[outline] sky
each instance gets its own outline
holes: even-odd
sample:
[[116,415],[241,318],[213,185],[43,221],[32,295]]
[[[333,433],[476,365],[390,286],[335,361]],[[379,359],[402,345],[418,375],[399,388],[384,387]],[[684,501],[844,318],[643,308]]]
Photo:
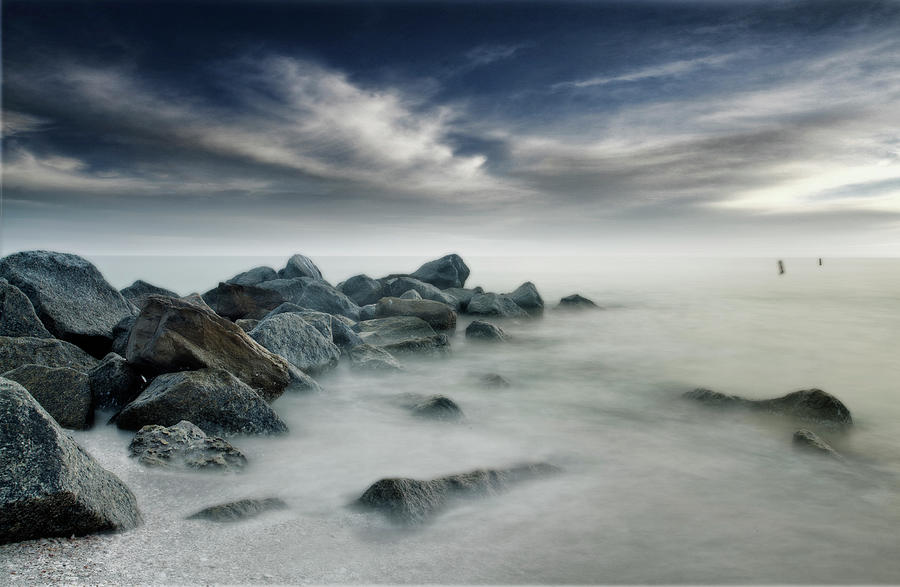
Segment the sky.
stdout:
[[469,255],[900,256],[900,2],[841,1],[637,0],[616,2],[408,1],[391,2],[189,1],[2,1],[2,253],[41,248],[90,254],[183,255],[436,255],[451,251]]

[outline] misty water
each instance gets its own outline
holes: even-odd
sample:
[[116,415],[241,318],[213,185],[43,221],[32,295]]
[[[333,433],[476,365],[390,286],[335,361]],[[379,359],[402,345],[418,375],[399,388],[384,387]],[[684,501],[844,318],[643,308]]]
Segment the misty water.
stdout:
[[[345,365],[320,378],[323,394],[286,393],[272,405],[292,431],[286,437],[232,437],[251,463],[245,472],[226,476],[145,468],[126,456],[131,434],[103,425],[73,435],[98,461],[121,477],[136,494],[146,522],[138,530],[82,542],[76,562],[90,561],[91,575],[73,574],[78,579],[122,583],[407,583],[900,583],[900,361],[900,261],[843,259],[785,259],[787,274],[778,276],[774,259],[709,259],[466,258],[473,272],[467,285],[508,292],[525,280],[533,280],[550,308],[563,296],[577,291],[606,309],[572,314],[548,310],[540,320],[501,322],[513,340],[503,345],[472,344],[461,334],[470,318],[462,316],[449,358],[405,360],[406,372],[382,376],[350,372]],[[424,479],[484,467],[501,467],[538,460],[562,466],[563,474],[517,485],[505,493],[463,501],[416,528],[398,527],[378,514],[358,511],[347,506],[378,478],[400,476]],[[790,437],[798,424],[780,416],[714,411],[680,398],[683,392],[700,386],[753,398],[776,397],[797,389],[821,388],[839,397],[851,410],[855,425],[848,433],[821,433],[847,460],[846,464],[793,449]],[[209,289],[237,272],[261,264],[282,266],[285,258],[94,258],[97,265],[117,288],[140,277],[183,294]],[[236,498],[281,496],[290,508],[231,525],[184,519],[204,507]],[[414,270],[425,258],[314,258],[332,284],[361,271],[373,276]],[[402,393],[447,394],[467,415],[463,423],[419,421],[395,403]],[[485,389],[476,380],[483,373],[499,373],[513,384],[507,389]],[[13,566],[32,556],[26,548],[8,562]]]

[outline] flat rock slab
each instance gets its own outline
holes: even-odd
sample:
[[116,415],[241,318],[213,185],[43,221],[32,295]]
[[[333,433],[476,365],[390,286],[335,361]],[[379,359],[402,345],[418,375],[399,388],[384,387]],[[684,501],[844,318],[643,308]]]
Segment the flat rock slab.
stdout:
[[134,495],[115,475],[104,469],[66,434],[53,419],[22,386],[0,377],[0,461],[0,544],[46,537],[80,535],[98,532],[132,529],[142,522]]
[[53,336],[44,326],[38,317],[30,300],[21,290],[4,280],[0,280],[0,336],[21,337],[52,338]]
[[827,425],[841,427],[848,427],[852,425],[852,418],[849,410],[842,402],[832,395],[818,389],[800,390],[775,399],[752,400],[732,395],[728,395],[703,388],[699,388],[684,394],[684,397],[697,401],[709,406],[723,408],[741,408],[768,412]]
[[73,344],[56,339],[25,337],[0,337],[0,372],[5,372],[26,364],[36,364],[51,367],[65,367],[86,372],[98,365],[98,360]]
[[92,394],[89,376],[82,372],[67,368],[55,368],[32,364],[22,366],[2,374],[4,378],[14,381],[22,385],[43,408],[51,415],[61,427],[73,429],[89,429],[94,419]]
[[169,427],[154,425],[145,426],[138,431],[129,446],[131,456],[137,458],[140,463],[151,467],[196,469],[224,471],[236,471],[243,468],[247,461],[246,456],[221,437],[207,435],[202,429],[187,421],[182,421],[177,424]]
[[454,330],[457,322],[457,314],[449,305],[437,301],[427,300],[403,299],[396,297],[384,297],[376,305],[376,318],[386,318],[400,316],[413,316],[423,320],[436,331]]
[[266,498],[262,499],[245,499],[206,508],[188,517],[187,519],[202,519],[217,522],[234,522],[254,517],[268,511],[273,511],[287,509],[287,504],[279,498]]
[[412,316],[399,316],[387,318],[379,318],[358,322],[355,328],[364,342],[378,346],[426,337],[433,336],[437,334],[433,328],[420,318]]

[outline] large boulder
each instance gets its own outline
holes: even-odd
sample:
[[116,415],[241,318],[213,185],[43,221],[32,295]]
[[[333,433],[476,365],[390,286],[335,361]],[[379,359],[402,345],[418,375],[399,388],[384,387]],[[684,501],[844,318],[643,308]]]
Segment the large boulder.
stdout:
[[217,287],[203,294],[202,298],[210,308],[218,314],[233,321],[243,318],[256,319],[261,319],[269,312],[284,302],[284,298],[276,291],[249,285],[242,285],[220,282]]
[[568,296],[561,298],[559,303],[557,309],[575,310],[590,309],[600,309],[593,301],[578,294],[573,294]]
[[337,285],[337,289],[343,293],[357,305],[362,306],[374,304],[382,297],[390,294],[385,289],[385,284],[381,281],[373,279],[365,275],[356,275]]
[[106,281],[94,265],[79,256],[46,251],[29,251],[9,255],[0,261],[0,276],[19,289],[29,298],[37,315],[49,332],[58,338],[74,343],[96,357],[102,357],[111,349],[113,329],[121,319],[135,313],[135,307]]
[[85,372],[97,365],[98,361],[77,346],[57,339],[49,338],[19,337],[0,337],[0,373],[5,372],[26,364],[36,364],[51,367],[66,367]]
[[88,372],[94,405],[97,409],[118,409],[130,402],[141,392],[144,381],[137,371],[121,356],[115,353],[109,353],[99,364]]
[[410,397],[407,402],[407,407],[414,416],[427,419],[447,421],[459,421],[464,419],[464,414],[460,407],[451,399],[442,395],[433,395],[425,397]]
[[435,331],[426,321],[414,316],[398,316],[386,318],[378,318],[360,322],[354,327],[364,342],[378,346],[437,335]]
[[202,519],[217,522],[234,522],[254,517],[268,511],[283,510],[289,506],[280,498],[250,498],[209,507],[191,515],[186,519]]
[[282,357],[301,370],[308,373],[316,373],[336,366],[341,354],[339,349],[332,341],[330,335],[330,320],[328,324],[330,336],[325,336],[298,313],[281,313],[261,321],[249,334],[256,342],[270,351]]
[[375,318],[376,308],[377,304],[372,304],[361,306],[359,316],[359,321],[371,320]]
[[450,254],[439,259],[428,262],[412,273],[411,277],[430,284],[442,289],[454,287],[463,288],[470,273],[469,269],[458,254]]
[[138,431],[129,446],[130,456],[136,458],[143,465],[162,468],[181,468],[226,471],[236,471],[243,468],[247,461],[246,456],[221,437],[208,435],[201,429],[188,421],[183,420],[176,424],[168,427],[156,425],[145,426]]
[[351,326],[336,316],[332,316],[331,324],[332,338],[333,343],[342,349],[349,349],[364,343],[358,334],[353,330]]
[[482,294],[485,292],[480,286],[472,289],[460,288],[453,288],[447,288],[443,290],[443,293],[451,297],[456,301],[455,308],[459,311],[465,311],[473,296],[477,294]]
[[279,434],[287,432],[287,427],[266,402],[252,389],[229,372],[222,369],[202,369],[202,370],[163,374],[156,377],[144,391],[117,415],[116,424],[121,429],[138,430],[147,425],[173,426],[183,420],[190,421],[208,434],[224,435],[235,434]]
[[0,505],[0,544],[44,537],[82,535],[97,532],[132,529],[142,522],[134,495],[116,476],[104,469],[66,434],[54,420],[22,386],[12,381],[0,378]]
[[93,403],[89,376],[83,372],[68,368],[55,368],[32,364],[28,364],[4,373],[1,377],[21,384],[32,396],[56,421],[61,427],[73,429],[89,429],[93,422]]
[[485,321],[479,320],[475,320],[467,326],[465,333],[466,339],[471,339],[485,341],[501,341],[506,340],[506,334],[500,327]]
[[150,296],[131,332],[126,357],[130,363],[150,374],[157,374],[191,369],[220,368],[229,371],[260,394],[267,401],[273,400],[282,394],[290,379],[288,364],[285,360],[261,346],[239,327],[228,320],[189,302],[160,296]]
[[504,491],[512,484],[557,473],[561,470],[553,465],[542,463],[518,466],[507,469],[481,469],[461,474],[450,475],[427,481],[405,478],[385,478],[371,485],[356,502],[361,506],[379,511],[396,522],[409,523],[423,522],[447,506],[452,500],[464,497],[495,494]]
[[259,287],[279,292],[285,300],[309,310],[314,310],[331,314],[337,314],[346,316],[354,320],[358,320],[360,311],[359,307],[345,295],[324,281],[305,277],[291,279],[281,279],[260,283]]
[[489,293],[483,294],[475,294],[469,302],[466,309],[466,313],[473,315],[501,317],[502,318],[520,318],[528,316],[527,312],[520,307],[509,297],[503,294]]
[[266,266],[260,266],[239,274],[228,280],[227,283],[239,285],[256,285],[263,282],[278,279],[278,273],[273,269]]
[[402,369],[401,364],[387,351],[379,347],[368,344],[360,344],[349,349],[348,354],[350,361],[351,368],[359,370],[372,371],[397,371]]
[[285,267],[278,272],[279,277],[285,279],[292,279],[301,277],[305,277],[319,280],[323,279],[321,272],[317,266],[308,257],[298,254],[294,254],[288,261]]
[[136,280],[133,284],[120,290],[121,295],[139,309],[143,306],[143,304],[150,295],[161,295],[171,297],[178,297],[178,294],[170,290],[154,285],[142,280]]
[[440,302],[428,300],[411,300],[394,297],[387,297],[381,299],[376,306],[376,318],[385,318],[397,316],[414,316],[423,320],[436,330],[453,330],[456,326],[457,316],[455,311],[449,306]]
[[[133,327],[137,320],[137,315],[133,315],[122,319],[114,328],[112,333],[113,339],[110,351],[121,356],[125,356],[127,352],[127,344]],[[141,308],[144,306],[142,302]]]
[[32,303],[24,293],[16,287],[4,280],[0,280],[0,336],[19,337],[52,338],[52,334],[45,328],[35,312]]
[[513,291],[506,295],[511,299],[521,308],[531,315],[536,316],[543,314],[544,308],[544,303],[535,285],[531,282],[525,282]]
[[709,406],[723,408],[743,408],[769,412],[787,416],[802,420],[840,427],[852,426],[852,418],[849,410],[842,402],[832,395],[819,389],[800,390],[775,399],[753,400],[700,388],[684,393],[684,397],[697,401]]
[[455,309],[457,305],[457,301],[455,297],[445,293],[435,286],[410,277],[399,277],[388,281],[385,295],[396,297],[400,297],[407,292],[412,291],[418,293],[422,300],[431,300],[443,303]]

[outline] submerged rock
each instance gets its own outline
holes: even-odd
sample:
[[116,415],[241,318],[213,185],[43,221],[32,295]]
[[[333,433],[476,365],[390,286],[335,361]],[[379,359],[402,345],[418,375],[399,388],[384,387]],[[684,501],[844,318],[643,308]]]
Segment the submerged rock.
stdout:
[[127,530],[140,525],[141,518],[134,495],[115,475],[104,469],[87,453],[71,439],[22,386],[12,381],[0,378],[0,454],[3,464],[0,468],[0,544],[46,537],[80,535],[108,531]]
[[144,382],[142,378],[124,358],[114,353],[109,353],[98,365],[88,372],[91,390],[95,407],[99,409],[118,409],[130,402],[140,393]]
[[256,285],[263,282],[278,279],[278,273],[273,269],[266,266],[260,266],[241,273],[228,280],[227,283],[239,285]]
[[31,395],[56,421],[61,427],[73,429],[88,429],[93,424],[94,416],[93,403],[89,375],[69,368],[55,368],[39,365],[27,364],[5,373],[1,376],[22,385]]
[[531,315],[536,316],[543,314],[544,308],[544,303],[542,298],[538,292],[536,286],[531,282],[525,282],[512,292],[506,295],[511,299],[521,308]]
[[379,511],[396,522],[417,523],[424,521],[448,505],[451,500],[464,497],[494,494],[506,490],[512,484],[561,472],[559,468],[545,463],[540,463],[498,470],[482,469],[460,474],[443,477],[427,481],[405,478],[385,478],[371,485],[356,502],[361,506]]
[[463,288],[470,273],[469,269],[460,256],[456,254],[450,254],[438,259],[425,263],[410,276],[414,278],[442,289],[454,287]]
[[521,308],[509,297],[505,295],[493,293],[475,294],[467,306],[466,312],[473,315],[490,316],[505,318],[523,318],[528,316],[527,312]]
[[129,446],[130,456],[137,458],[140,463],[149,466],[165,468],[212,469],[224,471],[240,470],[246,465],[247,459],[242,453],[221,437],[209,436],[201,429],[189,421],[183,420],[172,426],[149,425],[141,428],[137,433]]
[[479,320],[475,320],[469,324],[465,331],[466,338],[478,340],[495,341],[502,341],[506,340],[506,334],[500,327],[485,321]]
[[190,516],[186,519],[203,519],[216,522],[234,522],[254,517],[268,511],[287,509],[287,504],[279,498],[265,498],[263,499],[245,499],[206,508]]
[[806,429],[800,429],[795,432],[793,436],[793,445],[798,448],[831,457],[843,462],[844,458],[826,442],[813,432]]
[[43,325],[38,317],[30,300],[21,290],[4,280],[0,280],[0,336],[19,337],[52,338],[53,336]]
[[160,295],[177,298],[178,294],[170,290],[160,287],[154,285],[142,280],[136,280],[133,284],[120,290],[121,295],[140,310],[149,295]]
[[234,321],[242,318],[257,319],[262,319],[268,312],[277,307],[285,301],[281,294],[272,290],[250,285],[241,285],[222,282],[215,288],[203,294],[202,298],[210,308],[219,315]]
[[265,348],[279,355],[304,372],[314,373],[333,368],[340,358],[340,349],[331,341],[330,330],[330,318],[328,322],[329,337],[326,337],[298,313],[281,313],[264,320],[248,334]]
[[279,277],[285,279],[291,279],[305,277],[319,280],[323,279],[321,272],[311,259],[301,254],[294,254],[287,262],[286,266],[278,272]]
[[382,371],[395,371],[403,369],[401,364],[387,351],[379,347],[367,344],[360,344],[349,349],[348,354],[351,367],[359,370]]
[[464,414],[460,407],[454,401],[447,397],[442,395],[433,395],[422,398],[417,398],[410,402],[408,406],[412,414],[418,417],[437,420],[450,421],[458,421],[464,419]]
[[70,343],[56,339],[25,337],[0,337],[0,373],[5,372],[26,364],[35,364],[50,367],[65,367],[84,372],[88,371],[98,364],[97,360],[78,347]]
[[390,294],[385,289],[385,284],[378,280],[376,280],[365,275],[356,275],[337,285],[337,289],[343,293],[356,304],[360,306],[364,306],[377,303],[380,298]]
[[397,316],[412,316],[422,319],[435,330],[455,330],[457,319],[456,312],[449,306],[439,302],[428,300],[418,300],[402,299],[394,297],[387,297],[381,299],[376,306],[376,318],[387,318]]
[[507,379],[500,375],[495,373],[481,375],[478,379],[479,384],[483,387],[490,388],[506,388],[511,387],[511,383]]
[[790,416],[798,419],[839,426],[852,426],[852,419],[849,409],[835,397],[819,389],[802,390],[790,393],[782,397],[772,399],[752,400],[700,388],[686,393],[684,397],[698,401],[710,406],[755,409]]
[[224,435],[237,434],[279,434],[287,432],[287,427],[267,403],[248,386],[224,369],[204,369],[158,375],[141,394],[117,415],[116,424],[121,429],[138,430],[147,425],[173,426],[183,420],[191,422],[208,434]]
[[563,298],[561,298],[559,305],[558,303],[557,309],[599,309],[599,307],[592,301],[577,294],[573,294]]

